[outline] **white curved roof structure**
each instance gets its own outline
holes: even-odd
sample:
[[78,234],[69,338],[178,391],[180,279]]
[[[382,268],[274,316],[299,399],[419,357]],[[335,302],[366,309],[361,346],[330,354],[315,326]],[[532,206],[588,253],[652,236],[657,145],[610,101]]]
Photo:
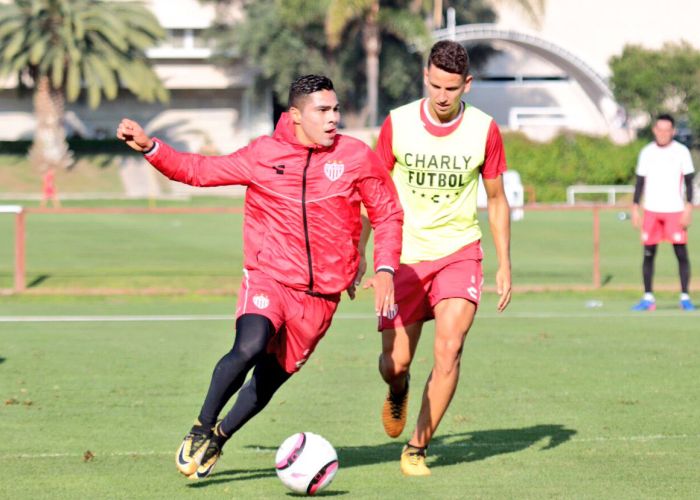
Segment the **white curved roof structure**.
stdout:
[[584,91],[599,110],[610,126],[614,127],[618,126],[620,107],[615,101],[611,90],[604,78],[599,75],[596,71],[580,58],[563,48],[538,36],[524,32],[500,28],[494,24],[471,24],[455,26],[433,31],[433,39],[438,40],[451,40],[461,43],[472,43],[496,41],[502,41],[522,47],[559,67],[576,80]]

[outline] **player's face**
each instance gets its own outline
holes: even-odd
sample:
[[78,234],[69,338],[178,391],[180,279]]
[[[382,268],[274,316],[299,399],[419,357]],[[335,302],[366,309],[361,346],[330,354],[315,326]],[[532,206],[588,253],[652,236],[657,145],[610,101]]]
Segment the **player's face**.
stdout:
[[672,123],[668,120],[657,120],[655,124],[652,129],[653,134],[656,142],[659,146],[663,147],[671,143],[673,139],[675,132],[675,128]]
[[330,90],[322,90],[309,95],[300,100],[299,107],[290,107],[290,113],[296,125],[295,132],[301,143],[307,146],[317,145],[327,147],[333,144],[337,132],[337,128],[340,118],[339,105],[335,92]]
[[428,108],[433,118],[443,122],[447,122],[453,119],[459,114],[461,103],[461,98],[463,94],[469,91],[472,79],[471,76],[463,77],[462,75],[445,71],[431,64],[428,68],[424,69],[424,82],[427,88],[428,100]]

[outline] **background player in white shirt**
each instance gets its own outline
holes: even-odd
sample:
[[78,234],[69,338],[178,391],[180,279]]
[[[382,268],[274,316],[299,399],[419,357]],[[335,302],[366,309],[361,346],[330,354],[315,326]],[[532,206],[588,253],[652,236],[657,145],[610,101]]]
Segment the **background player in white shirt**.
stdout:
[[[643,274],[645,293],[641,301],[631,309],[641,311],[653,311],[656,307],[652,284],[654,272],[654,264],[658,242],[665,241],[672,243],[678,261],[681,290],[680,307],[684,310],[695,310],[689,296],[690,266],[687,248],[687,229],[691,222],[692,208],[694,169],[690,153],[687,147],[673,139],[675,132],[675,123],[673,117],[667,114],[658,115],[652,130],[655,140],[644,147],[640,153],[636,170],[636,181],[632,219],[634,226],[641,229],[641,236],[644,247]],[[643,207],[644,211],[640,226],[639,202],[643,194],[644,200]],[[685,200],[682,192],[685,184]]]

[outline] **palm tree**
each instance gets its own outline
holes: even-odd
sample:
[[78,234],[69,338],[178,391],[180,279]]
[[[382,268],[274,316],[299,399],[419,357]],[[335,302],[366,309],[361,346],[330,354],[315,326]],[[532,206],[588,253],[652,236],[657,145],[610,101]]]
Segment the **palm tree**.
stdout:
[[382,32],[389,33],[401,40],[420,47],[426,45],[429,38],[427,27],[420,11],[421,3],[414,0],[406,0],[403,8],[399,6],[402,2],[391,1],[392,8],[380,0],[331,0],[326,16],[325,31],[330,48],[336,48],[341,42],[343,34],[351,24],[359,23],[363,49],[366,57],[365,74],[367,90],[367,99],[362,114],[369,126],[377,126],[379,83],[379,57],[381,50]]
[[[384,1],[380,0],[331,0],[326,16],[325,29],[327,40],[331,48],[335,48],[341,43],[343,35],[352,24],[359,24],[366,61],[366,75],[367,97],[363,113],[369,126],[377,126],[379,83],[379,58],[381,50],[382,33],[388,33],[409,44],[420,48],[427,47],[429,43],[429,28],[439,28],[442,23],[442,10],[455,4],[461,4],[462,9],[469,8],[468,2],[461,1],[423,0]],[[518,5],[536,22],[544,9],[545,0],[502,0]]]
[[33,88],[33,101],[37,124],[30,156],[33,164],[44,170],[49,168],[66,167],[71,164],[71,156],[66,140],[63,120],[65,102],[76,101],[84,88],[88,104],[93,108],[98,107],[103,96],[111,100],[117,97],[120,87],[125,87],[139,98],[148,101],[167,101],[168,93],[146,60],[145,51],[164,36],[164,32],[151,12],[138,4],[122,2],[106,2],[98,0],[16,0],[11,4],[0,5],[0,76],[17,75],[20,83]]

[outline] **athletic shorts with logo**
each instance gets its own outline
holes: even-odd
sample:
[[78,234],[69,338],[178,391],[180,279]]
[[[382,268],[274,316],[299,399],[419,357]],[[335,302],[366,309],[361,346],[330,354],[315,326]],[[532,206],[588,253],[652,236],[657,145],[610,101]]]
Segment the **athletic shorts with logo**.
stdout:
[[237,318],[244,314],[257,314],[265,316],[272,322],[276,333],[268,344],[267,351],[276,355],[278,361],[287,373],[293,373],[299,370],[308,359],[329,328],[340,299],[340,294],[313,296],[301,291],[287,287],[272,279],[262,272],[254,270],[244,270],[244,275],[239,294],[236,313]]
[[646,210],[644,212],[642,231],[642,241],[644,245],[655,245],[663,241],[669,242],[673,244],[687,244],[687,230],[679,223],[683,212],[654,212]]
[[482,261],[483,255],[480,241],[476,241],[449,255],[436,260],[400,265],[394,276],[396,310],[388,317],[379,317],[378,330],[391,329],[434,319],[433,309],[439,301],[449,298],[463,298],[473,303],[478,307],[481,295],[483,283]]

